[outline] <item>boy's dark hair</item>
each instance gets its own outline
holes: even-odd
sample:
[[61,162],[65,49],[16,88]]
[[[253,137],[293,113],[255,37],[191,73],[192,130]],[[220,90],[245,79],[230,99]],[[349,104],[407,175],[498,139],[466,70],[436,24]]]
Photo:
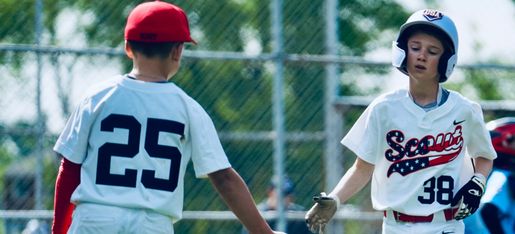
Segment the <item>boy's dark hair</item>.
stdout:
[[454,54],[455,52],[453,47],[451,38],[444,32],[441,30],[433,26],[421,24],[417,24],[419,25],[414,25],[410,27],[405,30],[405,35],[406,35],[403,39],[399,44],[399,46],[407,51],[407,43],[409,38],[414,34],[418,32],[421,32],[432,36],[438,39],[442,44],[444,48],[444,53],[449,53]]
[[142,54],[147,57],[150,58],[158,58],[163,59],[169,56],[173,49],[184,43],[182,42],[146,42],[134,41],[128,40],[127,42],[128,44],[131,48],[133,52],[136,52]]

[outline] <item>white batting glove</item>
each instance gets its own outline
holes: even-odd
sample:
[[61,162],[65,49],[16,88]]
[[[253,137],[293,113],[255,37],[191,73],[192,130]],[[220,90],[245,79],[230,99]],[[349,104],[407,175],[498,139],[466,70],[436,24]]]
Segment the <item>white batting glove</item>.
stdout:
[[457,221],[465,218],[473,214],[479,207],[481,198],[484,193],[486,181],[486,177],[479,173],[475,173],[471,180],[462,187],[456,194],[453,199],[451,203],[452,206],[459,204],[458,209],[454,217]]
[[306,213],[305,218],[308,227],[311,232],[316,233],[323,233],[326,225],[334,215],[338,209],[340,204],[339,198],[336,196],[330,195],[332,196],[327,196],[323,191],[321,194],[313,197],[315,203],[310,210]]
[[272,232],[275,234],[287,234],[285,232],[275,231]]

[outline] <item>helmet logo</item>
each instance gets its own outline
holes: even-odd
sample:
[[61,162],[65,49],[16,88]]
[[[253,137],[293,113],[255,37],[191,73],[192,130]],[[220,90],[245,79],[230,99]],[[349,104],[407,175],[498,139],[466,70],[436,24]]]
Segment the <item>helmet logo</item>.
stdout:
[[443,14],[440,12],[436,10],[424,10],[423,12],[423,16],[429,21],[439,20],[439,19],[443,18]]

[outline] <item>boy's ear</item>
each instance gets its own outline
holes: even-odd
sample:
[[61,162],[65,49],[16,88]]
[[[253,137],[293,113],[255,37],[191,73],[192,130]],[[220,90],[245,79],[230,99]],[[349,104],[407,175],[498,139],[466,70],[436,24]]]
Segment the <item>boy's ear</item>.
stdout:
[[128,40],[125,40],[124,49],[127,56],[131,59],[135,58],[134,57],[133,51],[132,50],[128,42],[126,41]]
[[179,61],[182,55],[182,53],[184,45],[182,42],[181,44],[175,47],[171,50],[171,56],[172,60],[177,61]]

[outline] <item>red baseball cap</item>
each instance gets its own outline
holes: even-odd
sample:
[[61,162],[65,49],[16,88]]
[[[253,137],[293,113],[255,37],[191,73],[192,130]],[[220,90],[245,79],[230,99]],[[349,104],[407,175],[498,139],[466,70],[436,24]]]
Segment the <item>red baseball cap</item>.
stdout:
[[127,40],[145,42],[191,42],[195,44],[197,43],[191,38],[187,16],[181,8],[169,3],[158,1],[146,2],[138,5],[132,10],[127,19],[127,23],[125,29],[125,39]]

